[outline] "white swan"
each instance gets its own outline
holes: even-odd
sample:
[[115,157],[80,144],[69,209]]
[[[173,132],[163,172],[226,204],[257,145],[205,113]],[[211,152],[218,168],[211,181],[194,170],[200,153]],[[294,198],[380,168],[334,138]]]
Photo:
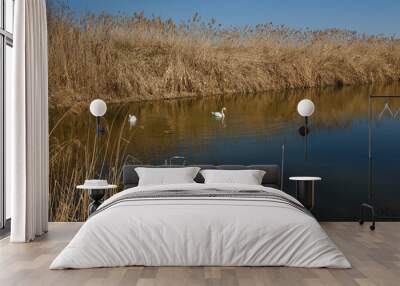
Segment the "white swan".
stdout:
[[225,113],[223,112],[227,110],[224,106],[221,111],[222,112],[211,112],[212,116],[216,117],[217,118],[225,118]]
[[137,119],[135,115],[128,114],[130,115],[128,115],[129,117],[128,119],[130,126],[135,126],[137,122]]

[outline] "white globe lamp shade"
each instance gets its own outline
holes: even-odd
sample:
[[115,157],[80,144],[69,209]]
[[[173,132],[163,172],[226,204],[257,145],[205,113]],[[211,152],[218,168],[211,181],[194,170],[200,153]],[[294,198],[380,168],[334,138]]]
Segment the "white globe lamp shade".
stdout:
[[107,110],[107,106],[105,102],[103,100],[99,99],[96,99],[92,101],[90,105],[90,111],[92,115],[96,117],[100,117],[104,115],[105,114]]
[[310,117],[314,112],[315,108],[314,104],[311,100],[307,99],[303,99],[298,103],[297,108],[298,113],[303,117]]

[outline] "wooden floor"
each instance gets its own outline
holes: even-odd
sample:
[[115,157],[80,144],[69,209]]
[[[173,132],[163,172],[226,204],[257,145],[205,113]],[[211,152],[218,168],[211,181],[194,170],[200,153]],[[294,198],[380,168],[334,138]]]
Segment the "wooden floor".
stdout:
[[10,244],[7,238],[0,241],[0,286],[35,285],[66,285],[70,286],[79,285],[138,285],[142,286],[163,285],[171,286],[186,285],[225,285],[229,286],[240,285],[335,285],[400,285],[400,222],[392,222],[378,223],[376,231],[372,232],[368,229],[368,225],[360,226],[356,223],[322,223],[324,228],[351,262],[354,268],[348,270],[332,269],[310,269],[279,267],[136,267],[78,270],[48,270],[48,266],[81,226],[79,223],[51,223],[49,233],[35,242],[27,244]]

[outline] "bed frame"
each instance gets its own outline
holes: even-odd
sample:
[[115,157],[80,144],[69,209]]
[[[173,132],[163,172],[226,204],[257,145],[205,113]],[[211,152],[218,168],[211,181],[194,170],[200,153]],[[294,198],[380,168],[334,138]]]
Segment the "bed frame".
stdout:
[[[208,169],[231,170],[242,170],[251,169],[262,170],[267,171],[263,178],[262,183],[263,186],[281,189],[281,170],[279,165],[251,165],[247,166],[241,165],[217,165],[219,166],[211,165],[190,165],[186,166],[178,165],[162,165],[158,166],[148,165],[125,165],[123,168],[123,181],[124,189],[135,187],[138,185],[139,179],[138,175],[135,170],[136,167],[164,168],[170,168],[193,167],[198,167],[202,169]],[[198,173],[194,180],[198,183],[204,183],[204,179],[202,175]]]

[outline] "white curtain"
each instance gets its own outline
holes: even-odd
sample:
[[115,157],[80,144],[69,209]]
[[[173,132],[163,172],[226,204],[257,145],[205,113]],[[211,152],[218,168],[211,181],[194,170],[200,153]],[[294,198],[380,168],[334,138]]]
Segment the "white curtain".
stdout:
[[47,34],[47,26],[45,0],[16,0],[15,4],[14,57],[15,61],[14,72],[14,94],[6,99],[6,187],[11,189],[11,233],[10,242],[26,242],[30,241],[46,232],[48,228],[48,94]]

